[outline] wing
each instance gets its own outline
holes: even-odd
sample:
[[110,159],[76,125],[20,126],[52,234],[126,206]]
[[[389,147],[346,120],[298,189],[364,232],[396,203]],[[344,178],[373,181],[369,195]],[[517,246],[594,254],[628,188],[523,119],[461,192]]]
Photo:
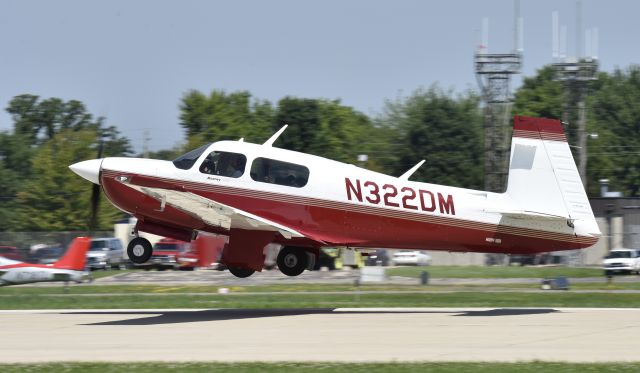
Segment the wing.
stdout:
[[201,220],[208,225],[228,229],[233,228],[253,230],[274,231],[278,232],[287,239],[306,236],[296,230],[247,212],[201,196],[191,192],[178,190],[129,184],[124,184],[155,199],[160,202],[160,210],[164,209],[167,204]]

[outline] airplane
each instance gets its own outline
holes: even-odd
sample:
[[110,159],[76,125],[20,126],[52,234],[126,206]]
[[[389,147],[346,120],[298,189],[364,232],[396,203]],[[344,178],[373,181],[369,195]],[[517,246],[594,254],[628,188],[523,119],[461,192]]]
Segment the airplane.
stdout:
[[214,142],[191,151],[172,161],[114,157],[82,161],[69,166],[72,171],[95,184],[99,184],[110,202],[138,219],[126,252],[134,263],[144,263],[151,256],[152,248],[148,240],[137,236],[140,231],[190,242],[200,231],[229,236],[221,260],[236,277],[247,277],[263,268],[265,246],[270,243],[283,245],[277,258],[277,266],[284,275],[295,276],[312,267],[322,247],[417,249],[471,252],[525,254],[586,248],[596,243],[601,234],[592,211],[560,121],[551,119],[515,116],[507,188],[504,194],[410,181],[410,177],[425,161],[420,162],[398,178],[321,157],[273,147],[274,143],[286,128],[286,124],[263,144],[251,144],[243,140]]
[[72,242],[66,253],[56,262],[52,264],[32,264],[0,257],[0,286],[23,284],[27,283],[59,281],[70,282],[70,281],[81,282],[86,276],[85,271],[86,253],[90,246],[90,239],[86,237],[77,237]]

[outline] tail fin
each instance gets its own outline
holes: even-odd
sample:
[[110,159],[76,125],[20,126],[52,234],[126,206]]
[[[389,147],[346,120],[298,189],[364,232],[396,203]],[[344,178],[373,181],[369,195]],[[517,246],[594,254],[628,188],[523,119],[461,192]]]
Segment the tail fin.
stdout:
[[519,210],[535,215],[566,219],[569,225],[576,222],[576,234],[599,234],[599,230],[589,203],[588,198],[569,147],[562,125],[559,120],[516,116],[514,120],[514,126],[508,179],[507,194],[509,202]]
[[90,247],[90,238],[86,237],[76,237],[71,243],[69,248],[66,252],[57,262],[53,264],[53,268],[76,270],[84,270],[86,262],[86,253]]

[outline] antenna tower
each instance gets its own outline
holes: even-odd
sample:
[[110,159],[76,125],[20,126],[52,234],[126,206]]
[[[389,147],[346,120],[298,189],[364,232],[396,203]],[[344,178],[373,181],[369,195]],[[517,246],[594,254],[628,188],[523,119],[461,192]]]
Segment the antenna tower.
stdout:
[[522,62],[522,28],[523,24],[519,9],[519,1],[515,0],[514,5],[514,49],[512,53],[489,53],[488,46],[488,39],[489,23],[487,18],[483,19],[482,41],[475,54],[474,60],[476,77],[481,92],[484,105],[484,166],[485,190],[495,192],[503,192],[506,188],[506,180],[508,172],[508,162],[510,138],[510,122],[513,99],[510,90],[510,80],[512,75],[520,73]]
[[[576,57],[566,57],[566,31],[558,35],[558,25],[559,21],[558,12],[552,12],[552,48],[553,66],[555,70],[555,79],[563,84],[565,96],[563,102],[563,121],[566,127],[572,118],[576,118],[577,124],[575,129],[570,126],[567,130],[569,142],[575,146],[571,147],[577,151],[578,168],[584,187],[587,188],[587,142],[586,119],[586,98],[590,82],[597,79],[596,75],[598,68],[597,56],[598,42],[598,28],[590,29],[586,31],[585,49],[587,56],[582,54],[582,6],[581,1],[576,1]],[[567,30],[563,25],[562,30]]]

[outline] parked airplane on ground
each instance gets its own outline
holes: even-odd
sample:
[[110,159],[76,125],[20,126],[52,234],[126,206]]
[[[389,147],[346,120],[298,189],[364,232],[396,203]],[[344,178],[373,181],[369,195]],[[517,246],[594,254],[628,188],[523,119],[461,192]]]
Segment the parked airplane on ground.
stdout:
[[52,264],[35,264],[12,260],[0,257],[0,286],[13,285],[38,282],[62,281],[67,282],[71,281],[80,282],[85,278],[85,273],[86,253],[90,246],[90,239],[86,237],[78,237],[72,241],[68,250],[58,261]]
[[[188,241],[201,230],[229,236],[229,242],[222,255],[222,260],[234,275],[244,278],[262,269],[264,261],[263,247],[272,242],[284,245],[277,259],[278,268],[286,275],[295,276],[312,267],[321,247],[386,248],[522,254],[586,248],[598,240],[600,232],[572,156],[560,121],[540,118],[515,117],[507,191],[503,194],[409,181],[421,162],[398,178],[320,157],[271,147],[286,126],[261,145],[237,141],[221,141],[206,145],[187,153],[173,161],[124,158],[103,158],[80,162],[69,166],[75,173],[100,186],[113,205],[139,218],[134,233],[142,231]],[[151,256],[152,247],[146,239],[137,236],[128,244],[128,254],[133,263],[145,262]]]

